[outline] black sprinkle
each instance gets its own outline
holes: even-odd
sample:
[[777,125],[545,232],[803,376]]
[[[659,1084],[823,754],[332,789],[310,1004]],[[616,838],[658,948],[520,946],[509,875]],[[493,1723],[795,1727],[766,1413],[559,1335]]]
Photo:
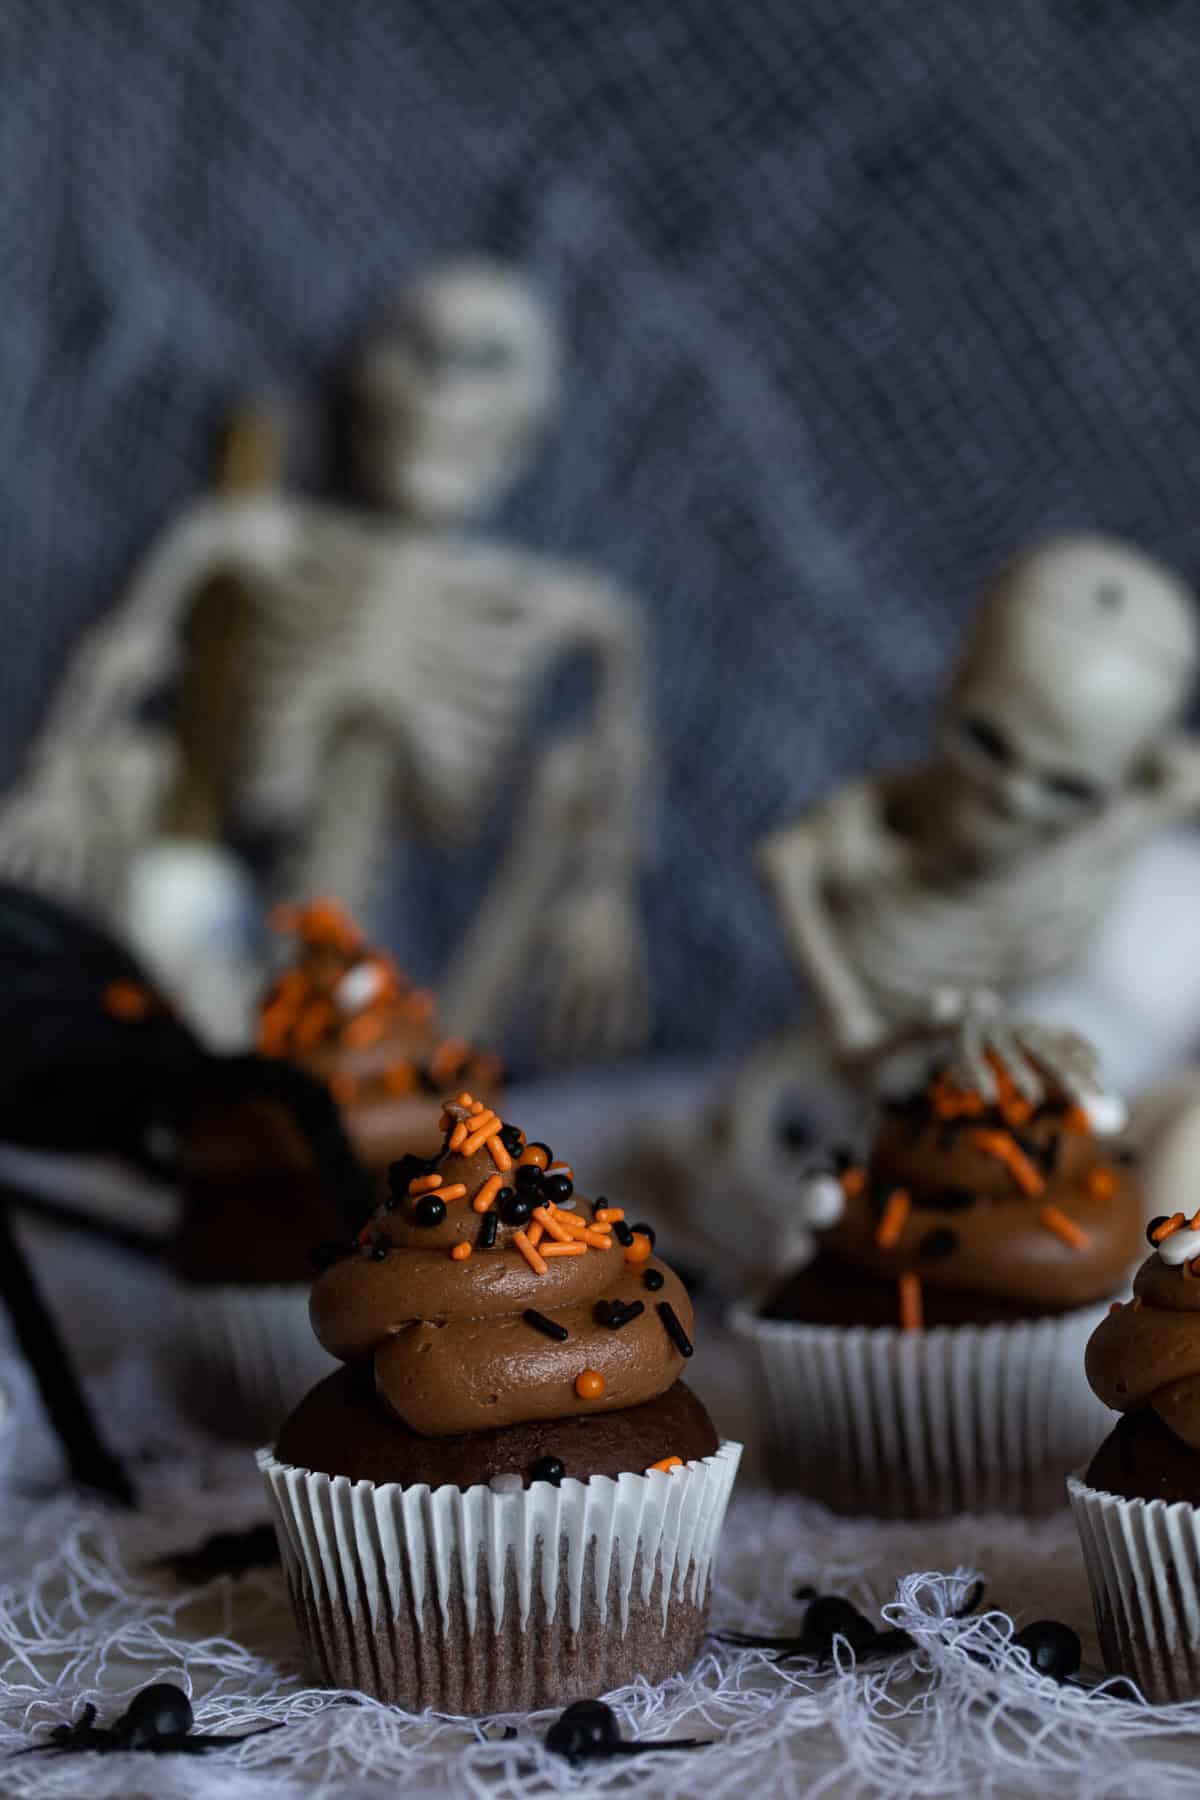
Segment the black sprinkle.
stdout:
[[534,1481],[546,1481],[557,1487],[566,1474],[565,1465],[561,1459],[551,1454],[537,1460],[529,1469],[529,1480]]
[[489,1249],[495,1246],[499,1221],[495,1210],[487,1212],[483,1217],[477,1242],[478,1247],[482,1249]]
[[526,1322],[545,1335],[556,1341],[566,1341],[570,1334],[565,1327],[547,1317],[535,1309],[526,1309],[522,1314]]
[[615,1302],[605,1322],[611,1330],[618,1330],[645,1312],[644,1302],[636,1300],[627,1304]]
[[627,1247],[633,1243],[633,1232],[629,1225],[623,1221],[614,1221],[612,1227],[614,1234],[621,1245]]
[[923,1258],[934,1260],[941,1259],[954,1253],[958,1246],[959,1241],[957,1233],[945,1227],[939,1227],[927,1233],[918,1246],[918,1255]]
[[1039,1160],[1043,1169],[1047,1174],[1052,1175],[1056,1172],[1061,1148],[1061,1134],[1055,1133],[1044,1142]]
[[913,1201],[916,1208],[943,1211],[960,1211],[968,1209],[976,1204],[977,1196],[970,1190],[958,1187],[949,1187],[923,1192],[919,1191],[913,1194]]
[[406,1196],[409,1184],[415,1178],[432,1172],[439,1158],[426,1159],[412,1154],[407,1154],[389,1165],[387,1178],[390,1192],[401,1199]]
[[682,1356],[689,1358],[693,1353],[693,1346],[686,1334],[670,1302],[657,1302],[657,1309],[668,1335]]
[[523,1146],[520,1128],[511,1124],[503,1124],[499,1133],[500,1141],[511,1156],[519,1155]]
[[1154,1233],[1167,1222],[1168,1215],[1158,1215],[1151,1219],[1146,1228],[1147,1241],[1151,1244],[1154,1249],[1158,1249],[1160,1245],[1155,1241]]
[[418,1197],[414,1209],[414,1218],[416,1223],[423,1227],[437,1227],[446,1217],[446,1204],[435,1193],[431,1192]]
[[593,1315],[597,1323],[604,1325],[609,1325],[614,1310],[618,1312],[622,1309],[622,1304],[619,1300],[611,1301],[600,1299],[594,1304]]
[[643,1221],[636,1221],[631,1228],[634,1233],[640,1233],[649,1239],[652,1249],[655,1247],[657,1239],[655,1229]]
[[660,1290],[664,1284],[664,1277],[661,1271],[657,1269],[645,1269],[643,1276],[643,1282],[645,1287],[652,1292]]

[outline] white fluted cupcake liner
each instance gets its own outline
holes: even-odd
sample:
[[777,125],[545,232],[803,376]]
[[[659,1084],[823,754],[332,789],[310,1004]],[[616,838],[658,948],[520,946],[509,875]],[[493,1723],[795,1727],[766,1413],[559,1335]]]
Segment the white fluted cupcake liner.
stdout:
[[215,1431],[257,1444],[274,1437],[288,1414],[309,1389],[340,1365],[323,1350],[313,1333],[308,1312],[309,1286],[301,1283],[277,1284],[202,1285],[182,1289],[172,1318],[170,1357],[176,1391],[188,1412]]
[[1184,1502],[1122,1498],[1090,1486],[1079,1474],[1068,1478],[1068,1495],[1083,1549],[1103,1659],[1108,1671],[1132,1677],[1148,1700],[1160,1703],[1200,1698],[1200,1508]]
[[1079,1309],[1056,1317],[996,1325],[939,1327],[913,1333],[885,1327],[837,1327],[763,1318],[749,1306],[739,1306],[730,1321],[753,1366],[771,1474],[776,1483],[810,1493],[838,1512],[885,1517],[935,1517],[966,1511],[1049,1512],[1063,1505],[1065,1476],[1089,1456],[1108,1429],[1109,1414],[1092,1393],[1083,1374],[1085,1345],[1106,1308]]
[[259,1452],[297,1623],[317,1679],[410,1707],[483,1714],[562,1704],[608,1691],[641,1675],[654,1682],[688,1667],[703,1642],[717,1544],[742,1446],[724,1442],[714,1454],[671,1471],[535,1483],[526,1489],[382,1484],[336,1477],[279,1463],[268,1449]]

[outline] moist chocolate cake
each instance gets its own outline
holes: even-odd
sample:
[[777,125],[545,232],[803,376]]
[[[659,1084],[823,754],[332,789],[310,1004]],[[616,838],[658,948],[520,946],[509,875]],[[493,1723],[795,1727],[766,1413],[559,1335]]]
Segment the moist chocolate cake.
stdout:
[[[297,1620],[321,1677],[409,1704],[482,1711],[555,1703],[641,1676],[654,1681],[688,1666],[703,1640],[714,1541],[737,1460],[736,1446],[721,1446],[705,1409],[678,1377],[692,1354],[693,1310],[681,1281],[656,1255],[652,1228],[627,1223],[622,1209],[578,1195],[571,1167],[464,1090],[443,1111],[443,1145],[434,1157],[406,1156],[391,1168],[389,1193],[358,1237],[315,1281],[309,1309],[317,1338],[342,1365],[295,1407],[264,1466],[277,1508]],[[419,1592],[367,1623],[345,1619],[345,1583],[393,1592],[417,1568]],[[314,1509],[338,1508],[340,1495],[350,1510],[338,1541],[339,1570],[304,1523]],[[512,1555],[540,1558],[541,1587],[522,1603]],[[449,1615],[421,1599],[435,1588],[453,1597]],[[376,1518],[365,1536],[350,1519]],[[487,1632],[479,1622],[486,1587]],[[429,1518],[443,1520],[434,1543]]]

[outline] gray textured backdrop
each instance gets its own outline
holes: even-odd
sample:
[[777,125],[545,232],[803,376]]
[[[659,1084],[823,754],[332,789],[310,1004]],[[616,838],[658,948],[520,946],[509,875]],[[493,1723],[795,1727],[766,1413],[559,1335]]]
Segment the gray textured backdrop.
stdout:
[[[655,626],[657,719],[667,761],[659,862],[650,884],[660,1042],[679,1050],[738,1040],[783,1014],[790,989],[765,906],[745,872],[749,840],[831,779],[871,758],[911,754],[975,588],[1006,549],[1043,528],[1088,523],[1133,535],[1195,574],[1200,555],[1197,303],[1200,16],[1194,6],[1121,0],[965,6],[954,0],[802,0],[732,7],[595,0],[294,0],[9,0],[1,12],[0,381],[6,645],[0,669],[0,780],[9,778],[75,634],[113,599],[137,549],[209,473],[213,424],[244,388],[316,384],[381,290],[430,253],[479,243],[524,258],[570,321],[572,386],[560,434],[502,523],[532,541],[605,561],[642,594]],[[470,893],[425,879],[396,898],[396,942],[422,975],[434,969]]]

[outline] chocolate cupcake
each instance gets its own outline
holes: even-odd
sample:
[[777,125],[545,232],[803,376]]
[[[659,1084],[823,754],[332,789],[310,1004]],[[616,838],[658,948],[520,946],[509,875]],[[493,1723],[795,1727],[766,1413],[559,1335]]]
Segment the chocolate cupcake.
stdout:
[[642,1677],[657,1681],[688,1666],[703,1640],[716,1542],[741,1448],[718,1442],[708,1415],[678,1377],[692,1353],[693,1310],[681,1282],[655,1254],[652,1233],[628,1227],[620,1210],[579,1198],[571,1169],[466,1093],[446,1108],[444,1146],[435,1158],[408,1157],[392,1171],[392,1190],[352,1250],[318,1277],[310,1302],[314,1332],[342,1367],[304,1399],[284,1424],[273,1452],[261,1452],[298,1625],[318,1678],[411,1707],[482,1713],[558,1704]]
[[[207,1409],[211,1423],[258,1441],[273,1434],[295,1400],[333,1364],[312,1337],[306,1312],[314,1249],[345,1235],[345,1221],[307,1142],[286,1106],[266,1098],[247,1099],[196,1115],[181,1146],[184,1210],[174,1249],[175,1265],[187,1286],[175,1337],[176,1367],[192,1408]],[[296,936],[298,955],[270,986],[260,1010],[259,1049],[265,1055],[293,1063],[326,1085],[337,1102],[352,1146],[382,1194],[389,1164],[408,1150],[431,1155],[440,1145],[441,1094],[466,1078],[491,1095],[499,1084],[499,1062],[437,1032],[432,996],[408,983],[390,956],[368,945],[358,926],[335,900],[320,900],[303,907],[278,909],[274,924]]]
[[1086,1377],[1103,1404],[1123,1415],[1090,1460],[1084,1476],[1070,1479],[1069,1494],[1085,1555],[1103,1657],[1108,1670],[1133,1677],[1151,1701],[1173,1701],[1200,1697],[1200,1214],[1155,1219],[1147,1230],[1154,1250],[1137,1273],[1130,1302],[1113,1304],[1091,1337],[1086,1350]]
[[1078,1359],[1104,1299],[1120,1288],[1134,1259],[1141,1230],[1140,1198],[1129,1154],[1043,1071],[1037,1100],[1027,1095],[993,1054],[986,1091],[955,1067],[941,1068],[916,1095],[887,1109],[865,1162],[846,1155],[809,1178],[804,1201],[818,1230],[818,1254],[755,1308],[740,1309],[735,1323],[757,1361],[768,1398],[773,1471],[781,1481],[813,1492],[837,1510],[889,1516],[932,1516],[964,1510],[1046,1511],[1061,1504],[1065,1474],[1096,1444],[1103,1418],[1079,1373]]

